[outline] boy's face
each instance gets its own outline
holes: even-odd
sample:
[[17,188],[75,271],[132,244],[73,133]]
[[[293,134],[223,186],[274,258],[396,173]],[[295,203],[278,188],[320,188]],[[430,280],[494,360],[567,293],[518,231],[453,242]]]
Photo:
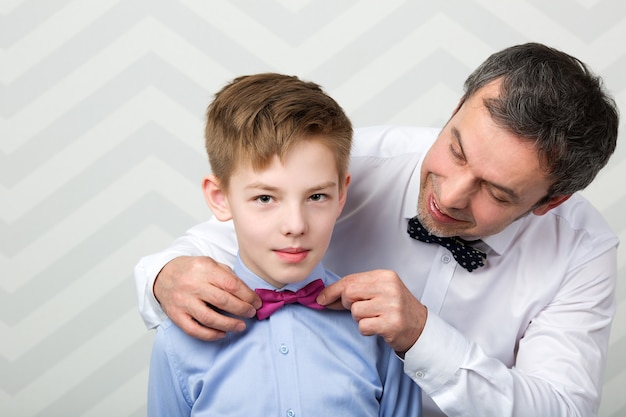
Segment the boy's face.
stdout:
[[239,166],[230,178],[229,187],[224,199],[224,204],[234,223],[242,260],[250,270],[276,287],[304,280],[322,258],[328,246],[335,222],[343,207],[349,178],[340,183],[334,155],[327,147],[314,139],[303,141],[296,145],[286,157],[282,164],[276,155],[267,168],[260,171],[254,171],[250,165]]
[[419,218],[428,230],[439,236],[461,236],[467,238],[479,238],[498,233],[518,218],[530,212],[541,215],[565,201],[567,196],[557,196],[540,206],[535,205],[548,194],[550,181],[541,169],[537,152],[530,144],[496,125],[482,101],[487,97],[496,97],[499,92],[499,81],[484,86],[466,100],[446,125],[426,156],[421,169],[421,185],[418,203]]

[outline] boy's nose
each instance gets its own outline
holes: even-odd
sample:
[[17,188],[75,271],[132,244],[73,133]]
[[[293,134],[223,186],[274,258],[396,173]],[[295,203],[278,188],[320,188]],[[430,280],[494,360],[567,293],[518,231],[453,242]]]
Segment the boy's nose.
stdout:
[[291,207],[282,214],[282,221],[281,230],[284,235],[292,235],[296,236],[304,234],[306,231],[306,227],[305,215],[300,207]]

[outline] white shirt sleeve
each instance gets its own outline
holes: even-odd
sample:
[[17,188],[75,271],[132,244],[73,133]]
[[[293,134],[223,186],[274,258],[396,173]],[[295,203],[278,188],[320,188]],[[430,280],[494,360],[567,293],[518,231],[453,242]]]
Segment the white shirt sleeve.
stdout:
[[[427,323],[419,340],[405,355],[405,371],[448,417],[463,416],[569,416],[597,416],[611,321],[615,310],[614,293],[616,273],[616,248],[613,248],[571,272],[571,276],[562,280],[563,284],[553,302],[534,318],[519,343],[515,365],[509,368],[499,360],[489,357],[480,346],[466,339],[464,335],[434,314],[429,313]],[[493,325],[506,325],[498,322],[498,318],[494,318]],[[471,311],[467,311],[468,319],[472,317]]]

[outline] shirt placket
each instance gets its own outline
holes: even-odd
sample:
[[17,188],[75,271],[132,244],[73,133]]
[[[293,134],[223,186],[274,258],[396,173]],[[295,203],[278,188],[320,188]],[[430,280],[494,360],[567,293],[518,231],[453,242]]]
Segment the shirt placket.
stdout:
[[279,311],[275,313],[269,318],[271,326],[274,364],[278,387],[281,415],[287,417],[296,417],[301,416],[300,389],[297,361],[297,346],[293,331],[294,318],[292,317],[293,305],[286,305]]
[[427,306],[430,311],[439,314],[443,305],[447,293],[453,277],[457,264],[449,250],[439,247],[434,258],[423,294],[421,300],[422,303]]

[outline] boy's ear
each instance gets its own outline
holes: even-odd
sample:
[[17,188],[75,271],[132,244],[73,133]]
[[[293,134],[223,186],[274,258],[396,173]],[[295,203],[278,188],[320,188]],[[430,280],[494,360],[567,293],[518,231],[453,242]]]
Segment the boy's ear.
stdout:
[[232,214],[228,202],[226,192],[221,187],[219,180],[213,175],[207,175],[203,180],[202,186],[205,200],[210,209],[217,219],[221,221],[226,221],[232,219]]
[[571,193],[570,195],[561,195],[550,198],[547,202],[536,208],[531,212],[538,216],[544,215],[551,210],[557,207],[566,201],[571,197]]
[[338,215],[340,214],[346,202],[347,196],[347,192],[349,184],[350,184],[351,178],[349,172],[346,176],[341,194],[339,197],[339,211]]

